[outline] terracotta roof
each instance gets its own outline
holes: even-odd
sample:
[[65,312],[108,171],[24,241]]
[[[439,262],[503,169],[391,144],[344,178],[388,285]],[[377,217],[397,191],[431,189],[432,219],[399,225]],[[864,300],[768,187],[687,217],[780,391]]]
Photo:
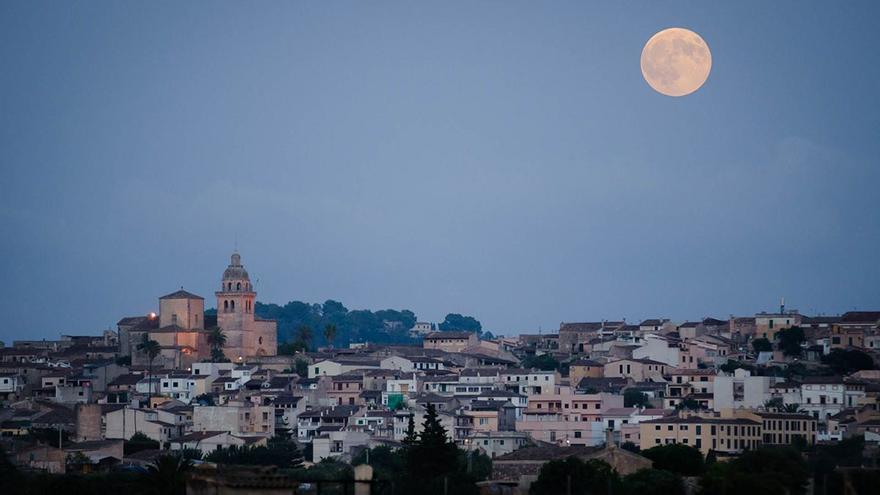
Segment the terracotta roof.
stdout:
[[471,332],[461,331],[441,331],[437,332],[433,332],[428,334],[424,337],[425,340],[436,339],[468,339],[476,334]]
[[181,289],[172,293],[165,295],[160,297],[160,300],[165,299],[187,299],[204,300],[204,298]]

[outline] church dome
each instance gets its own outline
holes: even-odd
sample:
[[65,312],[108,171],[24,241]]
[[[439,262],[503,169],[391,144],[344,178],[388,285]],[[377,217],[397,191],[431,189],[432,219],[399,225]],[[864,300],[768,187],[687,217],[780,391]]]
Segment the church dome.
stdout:
[[234,253],[231,257],[231,263],[224,272],[223,276],[223,280],[245,280],[249,281],[249,275],[241,263],[239,253]]

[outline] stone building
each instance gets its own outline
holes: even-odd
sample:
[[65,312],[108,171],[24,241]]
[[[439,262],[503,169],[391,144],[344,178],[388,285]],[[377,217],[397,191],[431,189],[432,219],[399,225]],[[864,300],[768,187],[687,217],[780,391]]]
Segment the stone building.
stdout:
[[223,274],[220,291],[215,292],[217,299],[217,324],[226,334],[227,342],[224,352],[230,360],[237,361],[244,357],[255,356],[275,355],[277,350],[277,325],[275,321],[254,317],[254,306],[256,293],[253,289],[248,273],[242,266],[239,253],[234,253],[231,257],[231,261]]
[[122,355],[132,356],[132,365],[145,367],[149,361],[147,356],[137,348],[145,335],[159,343],[161,350],[153,365],[158,368],[185,368],[210,356],[208,336],[213,329],[219,327],[226,336],[227,341],[223,351],[232,362],[240,362],[249,357],[274,356],[277,351],[277,323],[273,320],[266,320],[255,316],[254,309],[256,294],[238,253],[234,253],[228,266],[223,272],[220,289],[215,294],[217,298],[217,315],[205,315],[204,298],[182,289],[159,298],[159,314],[122,318],[117,324]]

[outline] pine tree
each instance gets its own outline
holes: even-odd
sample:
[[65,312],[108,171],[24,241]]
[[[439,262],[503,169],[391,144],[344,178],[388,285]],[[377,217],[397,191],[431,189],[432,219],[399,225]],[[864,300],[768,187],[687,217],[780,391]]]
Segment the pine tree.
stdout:
[[413,445],[417,443],[419,439],[415,429],[414,415],[410,415],[408,420],[408,424],[406,436],[402,442],[406,445]]
[[428,404],[422,431],[420,435],[420,445],[426,448],[438,448],[443,447],[449,443],[447,437],[447,431],[439,421],[435,406],[432,404]]

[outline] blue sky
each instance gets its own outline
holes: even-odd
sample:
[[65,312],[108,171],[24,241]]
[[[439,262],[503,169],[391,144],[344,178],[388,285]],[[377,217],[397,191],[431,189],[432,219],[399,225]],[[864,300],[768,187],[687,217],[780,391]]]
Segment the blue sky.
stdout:
[[[811,314],[880,308],[880,209],[877,201],[880,56],[878,2],[643,2],[332,2],[154,2],[0,3],[0,257],[1,340],[98,332],[125,316],[156,310],[158,296],[183,287],[211,299],[236,242],[263,302],[342,300],[349,308],[408,308],[424,320],[440,321],[447,312],[471,313],[497,334],[556,329],[560,321],[661,317],[680,320],[774,309],[783,295],[790,306]],[[653,33],[673,25],[696,30],[712,49],[713,68],[705,87],[685,98],[668,98],[649,89],[638,68],[642,46]]]

